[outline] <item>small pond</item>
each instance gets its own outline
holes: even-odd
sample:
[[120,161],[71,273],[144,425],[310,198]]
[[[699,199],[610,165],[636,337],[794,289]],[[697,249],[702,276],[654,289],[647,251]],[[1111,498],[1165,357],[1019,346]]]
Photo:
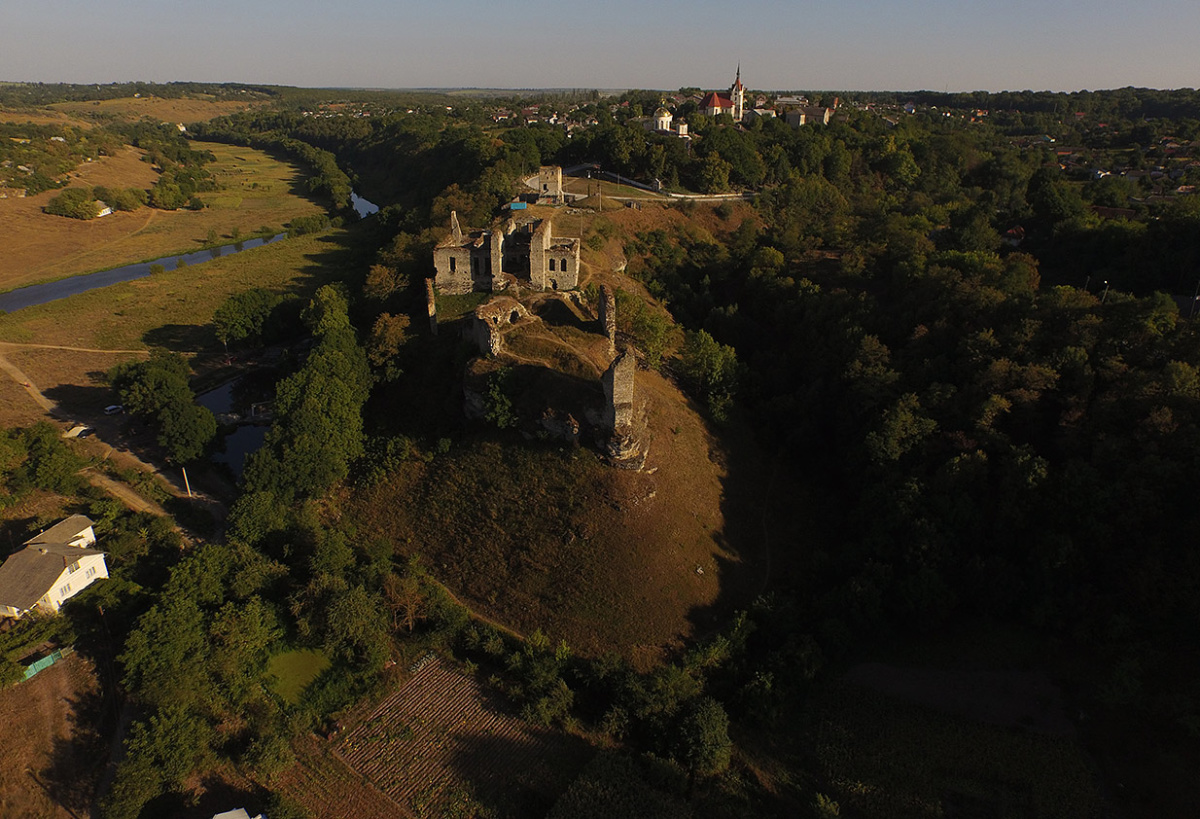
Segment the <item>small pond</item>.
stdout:
[[[228,422],[229,418],[219,418],[235,413],[245,420],[252,400],[265,398],[269,391],[270,377],[264,384],[261,374],[254,373],[230,381],[196,396],[197,403],[207,408],[218,416],[218,420]],[[262,446],[270,427],[270,423],[251,423],[240,419],[232,430],[222,437],[219,450],[212,455],[213,462],[228,465],[236,477],[241,477],[248,456]]]
[[379,206],[372,203],[351,191],[351,205],[361,219],[374,214],[380,210]]

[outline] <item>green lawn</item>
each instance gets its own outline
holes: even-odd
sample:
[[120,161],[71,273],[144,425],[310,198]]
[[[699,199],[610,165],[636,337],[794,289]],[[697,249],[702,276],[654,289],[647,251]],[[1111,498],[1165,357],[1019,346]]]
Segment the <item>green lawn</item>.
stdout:
[[332,663],[324,653],[314,650],[293,650],[272,656],[269,666],[269,673],[274,679],[274,691],[291,705],[297,703],[304,688]]

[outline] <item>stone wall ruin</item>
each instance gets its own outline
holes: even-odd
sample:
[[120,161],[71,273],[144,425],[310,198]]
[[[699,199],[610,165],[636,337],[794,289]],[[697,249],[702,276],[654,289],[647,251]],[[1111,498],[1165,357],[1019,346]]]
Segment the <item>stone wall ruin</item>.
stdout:
[[568,290],[577,288],[579,280],[580,239],[567,237],[554,237],[551,219],[536,219],[519,227],[511,220],[502,228],[498,225],[490,229],[465,232],[460,228],[456,213],[451,213],[451,233],[434,248],[435,282],[438,292],[445,294],[464,294],[474,292],[495,292],[507,288],[510,277],[516,284],[526,280],[533,290]]

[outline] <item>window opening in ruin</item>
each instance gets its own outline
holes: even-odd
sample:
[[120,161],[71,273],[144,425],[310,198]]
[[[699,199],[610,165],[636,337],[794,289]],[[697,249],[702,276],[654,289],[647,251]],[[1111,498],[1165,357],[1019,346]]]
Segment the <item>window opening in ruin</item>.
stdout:
[[449,270],[454,273],[456,269],[456,259],[452,257],[449,260]]
[[515,324],[520,318],[518,310],[513,310],[510,315],[509,322]]
[[555,261],[552,257],[549,261],[549,271],[553,273],[556,269],[555,265]]

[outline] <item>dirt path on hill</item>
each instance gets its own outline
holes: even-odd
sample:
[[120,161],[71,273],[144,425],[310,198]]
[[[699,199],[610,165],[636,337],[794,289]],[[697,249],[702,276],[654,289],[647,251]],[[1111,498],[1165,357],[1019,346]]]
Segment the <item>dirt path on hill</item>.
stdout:
[[57,404],[44,396],[41,392],[32,382],[26,374],[12,363],[0,353],[0,368],[22,387],[37,404],[48,414],[53,414],[57,409]]
[[158,504],[146,499],[128,486],[96,471],[89,467],[80,472],[91,484],[108,492],[123,502],[130,508],[138,512],[147,512],[160,516],[168,516],[166,510]]
[[138,350],[106,349],[88,348],[54,345],[0,341],[0,348],[9,347],[23,349],[43,349],[67,351],[72,352],[95,353],[129,354],[150,355],[149,351],[144,349]]
[[[54,420],[58,420],[58,405],[44,395],[22,370],[5,358],[2,351],[3,347],[28,348],[42,348],[84,352],[148,354],[147,351],[127,350],[94,350],[47,345],[0,342],[0,368],[27,392],[29,396]],[[143,497],[127,485],[88,468],[82,471],[90,483],[105,490],[134,510],[164,516],[169,515],[162,506]],[[95,434],[90,440],[108,446],[108,451],[102,458],[128,462],[135,468],[155,475],[161,479],[172,494],[178,497],[187,496],[186,489],[154,465],[146,462],[129,451],[106,444]],[[192,495],[201,503],[219,508],[221,504],[210,496],[193,490]],[[181,529],[180,533],[190,540],[190,536]]]

